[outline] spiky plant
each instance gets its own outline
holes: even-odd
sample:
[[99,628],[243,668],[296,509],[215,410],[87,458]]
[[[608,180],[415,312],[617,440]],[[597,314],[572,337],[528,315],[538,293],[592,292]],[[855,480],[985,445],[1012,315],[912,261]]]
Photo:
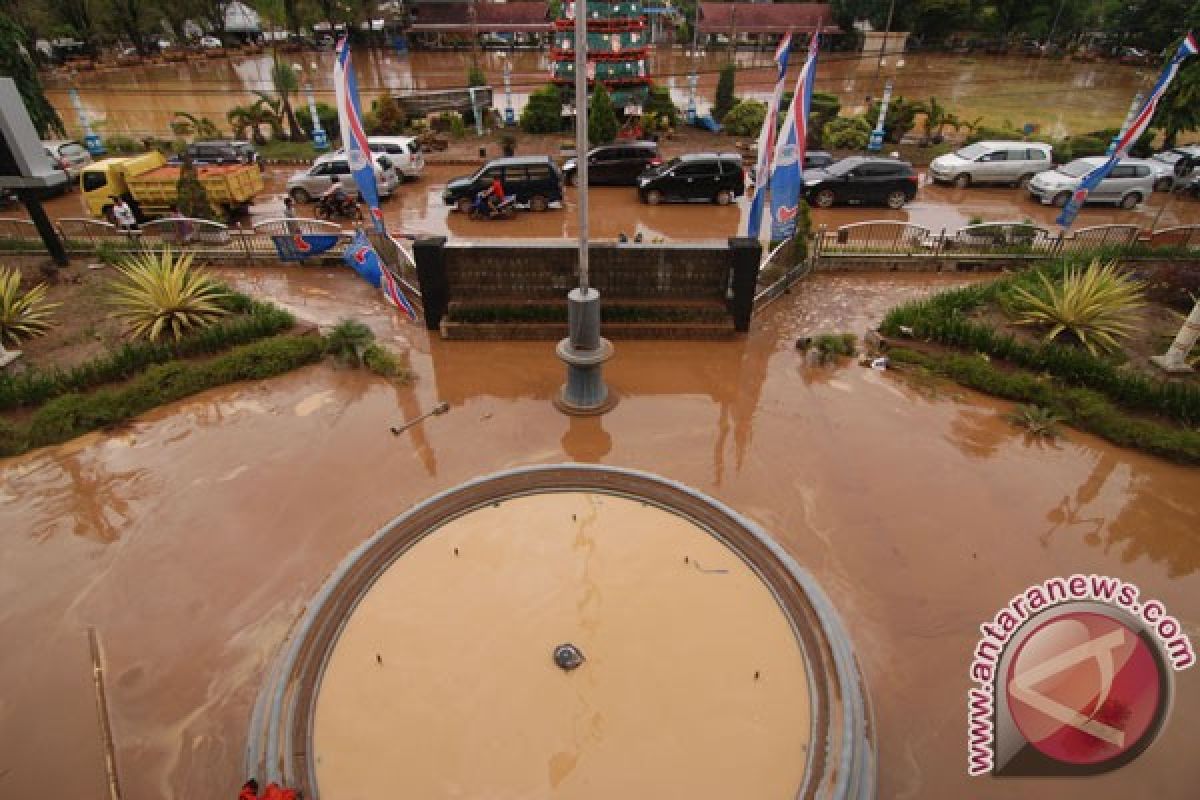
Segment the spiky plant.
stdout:
[[326,337],[326,351],[342,362],[356,366],[360,366],[363,362],[364,354],[371,345],[375,337],[373,332],[364,324],[355,320],[347,319],[338,323]]
[[1024,429],[1032,436],[1047,438],[1056,438],[1059,434],[1059,424],[1065,419],[1049,409],[1033,404],[1025,404],[1017,406],[1005,416],[1013,424]]
[[165,336],[178,340],[188,332],[206,327],[229,312],[220,303],[228,295],[222,287],[203,271],[192,267],[192,253],[174,253],[169,247],[159,252],[141,251],[124,259],[116,266],[121,276],[108,288],[115,315],[127,323],[133,337],[156,341]]
[[15,268],[0,268],[0,343],[16,345],[22,340],[42,335],[51,327],[51,311],[61,304],[47,302],[45,284],[39,284],[25,292],[20,291],[21,274]]
[[1093,354],[1116,349],[1120,340],[1128,336],[1136,327],[1136,313],[1144,304],[1144,284],[1120,271],[1116,262],[1102,263],[1094,261],[1083,269],[1069,267],[1059,283],[1052,282],[1044,273],[1037,273],[1041,285],[1032,290],[1019,286],[1013,287],[1012,305],[1017,317],[1016,324],[1051,326],[1044,340],[1051,341],[1065,332],[1072,336]]

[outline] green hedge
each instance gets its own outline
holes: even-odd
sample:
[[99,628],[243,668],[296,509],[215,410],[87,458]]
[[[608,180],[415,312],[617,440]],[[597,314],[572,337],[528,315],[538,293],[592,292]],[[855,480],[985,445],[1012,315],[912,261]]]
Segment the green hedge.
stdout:
[[934,355],[903,348],[892,348],[888,356],[897,362],[914,364],[950,378],[963,385],[1017,402],[1032,403],[1050,410],[1077,428],[1091,432],[1119,445],[1137,448],[1181,463],[1200,464],[1200,431],[1178,428],[1128,415],[1097,391],[1063,386],[1055,380],[1022,371],[1004,370],[978,356],[955,354]]
[[174,361],[151,367],[122,388],[103,390],[88,394],[70,393],[55,398],[36,411],[25,427],[0,420],[0,456],[15,455],[30,449],[65,441],[88,432],[118,424],[156,407],[178,400],[201,391],[234,382],[272,377],[317,361],[323,356],[324,340],[315,336],[278,336],[235,348],[206,362],[188,362]]
[[[1051,343],[1027,343],[1019,341],[1012,335],[966,318],[965,313],[988,302],[1000,302],[1015,284],[1029,285],[1037,279],[1035,270],[990,283],[953,290],[895,308],[887,314],[880,329],[886,334],[898,337],[902,325],[910,329],[915,337],[1003,359],[1025,368],[1047,373],[1069,385],[1095,390],[1124,408],[1155,413],[1185,425],[1200,423],[1200,387],[1190,383],[1157,380],[1121,367],[1113,359],[1095,356],[1083,349]],[[1067,261],[1042,268],[1052,275],[1061,275]]]
[[[542,305],[470,305],[453,308],[449,313],[450,322],[472,324],[513,323],[567,323],[567,307],[563,304]],[[602,321],[609,323],[674,323],[705,322],[724,318],[719,310],[670,307],[606,305],[601,310]]]
[[177,359],[209,355],[286,331],[294,325],[294,317],[288,312],[269,304],[261,303],[243,295],[233,293],[221,303],[227,310],[240,316],[222,321],[196,332],[177,342],[129,342],[97,358],[66,369],[56,368],[45,370],[33,368],[17,373],[0,373],[0,411],[35,406],[70,392],[80,392],[132,377],[149,366]]

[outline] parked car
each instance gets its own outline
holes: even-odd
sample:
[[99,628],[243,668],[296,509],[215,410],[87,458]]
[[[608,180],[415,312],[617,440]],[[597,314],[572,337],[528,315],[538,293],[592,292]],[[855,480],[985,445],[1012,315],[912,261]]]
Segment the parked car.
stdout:
[[222,41],[217,37],[210,35],[203,35],[199,41],[200,47],[207,49],[215,49],[223,47]]
[[806,151],[803,166],[804,170],[823,169],[834,164],[836,160],[832,154],[825,151],[815,150],[813,151]]
[[810,205],[823,208],[845,203],[883,204],[894,209],[901,208],[916,196],[918,185],[918,176],[910,163],[888,158],[855,156],[839,161],[827,168],[804,173],[805,198]]
[[[262,168],[263,164],[252,143],[240,140],[208,140],[191,142],[184,151],[196,165],[255,164]],[[183,157],[173,157],[169,163],[181,162]]]
[[499,177],[503,185],[506,195],[515,195],[517,204],[526,205],[531,211],[545,211],[551,203],[562,201],[562,176],[548,155],[511,157],[492,160],[471,176],[458,177],[449,181],[443,193],[443,200],[446,205],[456,207],[461,213],[468,213],[478,193],[490,187],[494,178]]
[[665,201],[696,202],[714,202],[719,205],[727,205],[745,193],[745,177],[741,155],[736,153],[698,153],[683,155],[657,167],[652,167],[640,176],[637,183],[639,199],[653,206]]
[[1200,146],[1183,146],[1158,153],[1146,160],[1155,174],[1155,180],[1154,187],[1156,191],[1169,191],[1179,182],[1183,181],[1190,176],[1195,167],[1200,161]]
[[1052,167],[1052,146],[1043,143],[1014,141],[981,141],[962,148],[956,152],[939,156],[930,163],[929,175],[936,182],[951,183],[963,189],[973,183],[1006,183],[1024,186],[1035,175]]
[[[635,186],[640,175],[649,167],[661,164],[657,143],[650,141],[638,141],[609,144],[593,148],[588,154],[588,184],[605,185],[622,185]],[[567,185],[575,185],[577,177],[577,158],[572,158],[565,161],[562,167],[563,178]]]
[[85,148],[76,141],[66,140],[43,140],[42,144],[46,154],[58,167],[67,173],[68,181],[68,187],[78,181],[78,177],[83,168],[93,162],[91,155]]
[[[423,155],[416,138],[408,136],[370,136],[367,141],[372,152],[386,154],[396,170],[399,178],[403,180],[415,180],[419,178],[425,164]],[[339,150],[337,154],[344,154],[344,150]]]
[[[1154,190],[1155,174],[1148,162],[1140,159],[1123,159],[1114,167],[1109,175],[1088,195],[1087,202],[1113,203],[1127,209],[1132,208],[1151,196]],[[1100,156],[1077,159],[1055,169],[1039,173],[1027,186],[1032,197],[1042,203],[1059,207],[1065,206],[1086,175],[1094,169],[1106,162],[1107,158]]]
[[[359,193],[359,188],[350,168],[348,159],[344,155],[331,154],[319,157],[309,169],[294,173],[287,182],[286,190],[296,203],[306,203],[320,196],[337,182],[349,193]],[[382,198],[390,197],[400,183],[390,160],[386,155],[380,154],[375,157],[375,176],[378,194]]]

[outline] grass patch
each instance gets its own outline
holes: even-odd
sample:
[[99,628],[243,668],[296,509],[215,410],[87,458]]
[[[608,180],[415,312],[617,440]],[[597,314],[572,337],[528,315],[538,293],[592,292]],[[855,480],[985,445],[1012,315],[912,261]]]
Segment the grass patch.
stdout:
[[88,432],[117,425],[151,409],[205,390],[238,381],[269,378],[320,360],[324,351],[324,342],[318,337],[277,336],[240,346],[203,363],[173,361],[152,366],[128,384],[118,389],[102,390],[87,394],[69,393],[55,398],[38,409],[24,427],[0,419],[0,456],[16,455],[34,448],[62,442]]
[[1200,464],[1200,432],[1132,416],[1118,407],[1101,393],[1091,389],[1066,386],[1053,378],[1020,370],[1005,370],[976,355],[952,354],[929,354],[902,347],[894,347],[888,351],[892,361],[916,365],[975,389],[1013,401],[1039,406],[1045,413],[1121,446],[1134,447],[1180,463]]
[[414,375],[406,366],[402,365],[395,355],[390,351],[372,342],[362,353],[362,364],[372,372],[397,384],[406,386],[411,384],[414,379]]
[[311,160],[316,158],[319,154],[310,142],[294,142],[273,140],[256,148],[261,158],[271,160]]

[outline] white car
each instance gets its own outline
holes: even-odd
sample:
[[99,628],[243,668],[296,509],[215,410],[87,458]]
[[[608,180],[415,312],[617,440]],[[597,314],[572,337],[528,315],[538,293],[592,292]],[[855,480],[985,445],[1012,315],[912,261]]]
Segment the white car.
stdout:
[[[1111,203],[1126,209],[1133,208],[1150,197],[1154,190],[1154,173],[1147,161],[1139,159],[1123,159],[1114,166],[1111,171],[1087,197],[1087,203]],[[1028,189],[1033,198],[1044,204],[1063,207],[1079,187],[1084,177],[1107,161],[1107,157],[1089,157],[1075,160],[1051,170],[1040,173],[1029,182]]]
[[200,38],[200,47],[208,49],[214,49],[223,47],[223,44],[220,39],[211,35],[205,35]]
[[[420,177],[425,164],[422,152],[416,138],[408,136],[368,136],[368,143],[372,152],[386,154],[393,165],[401,180],[415,180]],[[337,154],[344,154],[344,150],[338,150]]]
[[1052,167],[1052,149],[1050,145],[1036,142],[1010,141],[982,141],[967,146],[955,152],[939,156],[930,163],[929,175],[936,182],[951,183],[961,188],[978,183],[1006,183],[1024,186],[1035,175]]
[[1186,183],[1186,179],[1191,175],[1194,168],[1200,161],[1200,146],[1183,146],[1161,152],[1154,155],[1147,162],[1155,174],[1155,191],[1169,191],[1178,183]]

